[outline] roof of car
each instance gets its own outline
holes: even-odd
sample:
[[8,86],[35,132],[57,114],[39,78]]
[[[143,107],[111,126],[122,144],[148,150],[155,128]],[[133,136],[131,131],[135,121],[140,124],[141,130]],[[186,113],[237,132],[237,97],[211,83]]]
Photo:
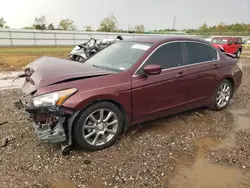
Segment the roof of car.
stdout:
[[124,39],[124,41],[139,42],[154,43],[156,43],[154,44],[163,42],[172,41],[177,41],[186,40],[190,41],[207,42],[203,39],[199,39],[197,36],[197,38],[193,37],[183,36],[144,36],[146,37],[142,36],[144,37],[136,37],[132,38]]
[[214,37],[212,38],[219,39],[226,39],[239,38],[243,38],[241,37],[230,37],[226,36],[228,37],[219,36],[218,37]]

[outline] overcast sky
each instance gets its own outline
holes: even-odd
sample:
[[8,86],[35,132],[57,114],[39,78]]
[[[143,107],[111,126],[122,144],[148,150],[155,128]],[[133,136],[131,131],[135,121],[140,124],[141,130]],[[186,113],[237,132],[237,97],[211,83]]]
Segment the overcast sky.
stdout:
[[78,28],[81,29],[86,25],[91,25],[96,29],[102,19],[106,17],[110,14],[114,14],[119,23],[119,28],[123,29],[127,29],[130,21],[132,26],[138,24],[143,24],[147,30],[156,29],[172,28],[174,16],[176,16],[176,29],[191,28],[197,28],[205,22],[209,25],[216,25],[221,21],[227,24],[239,22],[242,23],[250,23],[250,0],[0,0],[0,17],[3,17],[11,28],[23,28],[21,27],[32,25],[34,21],[34,17],[38,16],[45,15],[48,23],[53,23],[56,27],[61,19],[69,18],[73,20]]

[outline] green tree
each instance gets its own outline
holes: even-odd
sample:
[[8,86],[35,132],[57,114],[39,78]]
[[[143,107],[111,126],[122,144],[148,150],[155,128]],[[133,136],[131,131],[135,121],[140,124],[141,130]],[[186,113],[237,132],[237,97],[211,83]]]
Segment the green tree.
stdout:
[[6,21],[2,18],[0,18],[0,28],[10,28],[6,25]]
[[247,31],[249,31],[250,33],[250,22],[247,26]]
[[64,30],[76,30],[76,27],[73,21],[69,19],[64,19],[60,21],[58,27],[59,29]]
[[85,31],[93,31],[93,27],[89,25],[86,26],[82,29]]
[[115,16],[111,14],[111,15],[107,17],[101,21],[99,26],[98,31],[108,32],[112,32],[116,31],[118,26],[118,22]]
[[23,29],[34,29],[34,27],[32,26],[25,26],[27,27],[23,27]]
[[46,28],[46,19],[44,15],[40,16],[42,17],[37,17],[35,18],[35,22],[32,27],[35,29],[41,30],[45,30]]
[[228,26],[230,31],[237,32],[241,31],[245,31],[246,29],[245,24],[241,24],[238,23],[234,24]]
[[55,30],[55,28],[53,24],[51,22],[48,26],[48,30]]
[[134,28],[135,32],[138,33],[142,33],[146,30],[145,29],[144,25],[136,25]]
[[197,29],[199,30],[199,31],[203,33],[205,33],[209,31],[209,28],[207,24],[205,23]]
[[221,22],[219,22],[221,23],[216,26],[216,31],[220,32],[224,32],[228,31],[227,26],[225,23]]

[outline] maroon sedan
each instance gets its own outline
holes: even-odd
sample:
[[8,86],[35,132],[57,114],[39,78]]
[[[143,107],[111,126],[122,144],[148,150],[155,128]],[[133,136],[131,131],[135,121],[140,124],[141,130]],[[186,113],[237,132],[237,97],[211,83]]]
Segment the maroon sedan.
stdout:
[[67,60],[49,57],[43,57],[26,66],[24,75],[26,79],[22,89],[25,94],[19,102],[32,117],[39,140],[50,143],[61,143],[65,146],[69,146],[74,143],[87,150],[98,150],[112,145],[115,141],[129,126],[146,121],[202,106],[206,106],[214,110],[222,110],[227,106],[234,93],[240,85],[242,80],[242,69],[237,59],[221,52],[203,40],[182,37],[176,38],[172,37],[156,38],[149,37],[126,40],[115,43],[96,54],[83,64]]

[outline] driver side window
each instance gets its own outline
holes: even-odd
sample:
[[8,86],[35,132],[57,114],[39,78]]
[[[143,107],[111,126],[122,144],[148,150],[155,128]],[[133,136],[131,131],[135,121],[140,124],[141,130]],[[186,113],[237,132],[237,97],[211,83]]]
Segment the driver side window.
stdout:
[[232,45],[233,44],[233,40],[231,38],[228,43],[228,45]]
[[165,68],[166,69],[175,67],[182,66],[183,63],[182,52],[181,42],[175,42],[171,43],[165,44],[164,45],[160,47],[154,52],[153,53],[145,63],[143,66],[144,68],[146,65],[153,64],[160,65],[164,71]]

